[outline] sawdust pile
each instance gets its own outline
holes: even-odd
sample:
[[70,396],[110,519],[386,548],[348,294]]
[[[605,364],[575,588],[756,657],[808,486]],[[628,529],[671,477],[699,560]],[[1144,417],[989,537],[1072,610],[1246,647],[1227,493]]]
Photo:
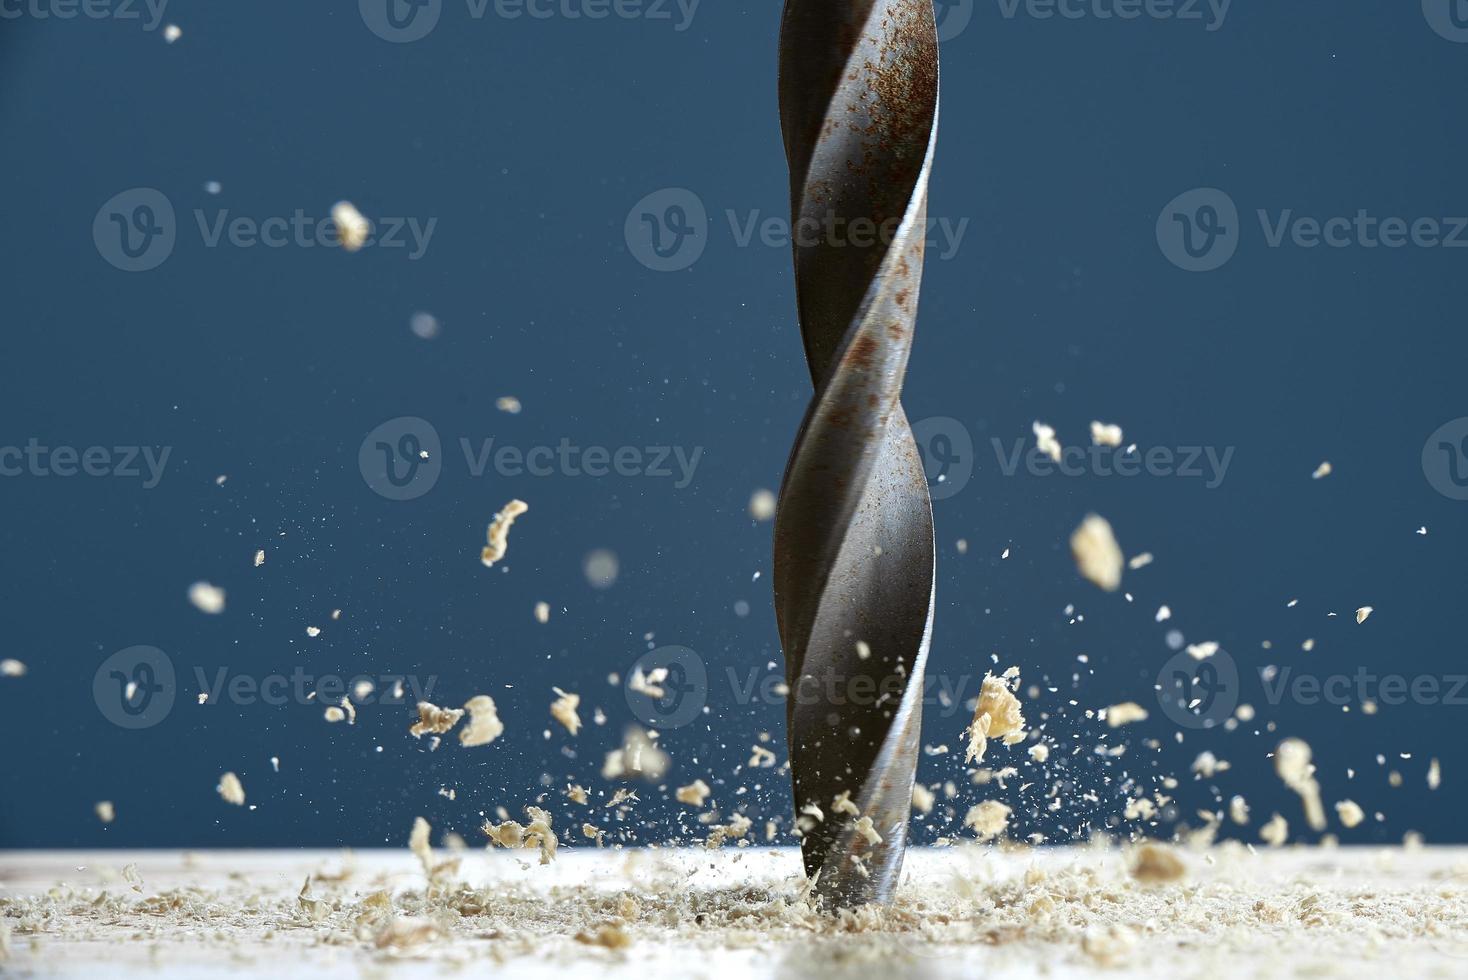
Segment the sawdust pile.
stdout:
[[[1400,976],[1458,973],[1468,949],[1468,855],[1394,849],[1355,851],[1290,850],[1253,854],[1235,843],[1209,849],[1182,875],[1171,861],[1134,878],[1137,859],[1116,848],[915,850],[894,905],[824,916],[810,908],[794,851],[651,852],[602,850],[571,854],[547,868],[527,864],[520,849],[545,847],[532,825],[493,828],[511,850],[475,856],[457,878],[435,875],[425,822],[413,835],[429,880],[408,853],[357,855],[335,870],[328,855],[274,856],[264,865],[238,855],[145,855],[127,877],[101,867],[32,866],[10,875],[0,903],[0,921],[8,925],[11,969],[113,967],[123,960],[158,969],[225,960],[252,972],[366,969],[407,955],[446,967],[557,969],[599,960],[606,971],[629,973],[654,955],[707,963],[738,954],[752,970],[824,976],[874,970],[970,976],[975,957],[1005,972],[1087,973],[1108,967],[1156,975],[1323,974],[1355,960],[1389,963]],[[1157,867],[1156,854],[1139,865]]]

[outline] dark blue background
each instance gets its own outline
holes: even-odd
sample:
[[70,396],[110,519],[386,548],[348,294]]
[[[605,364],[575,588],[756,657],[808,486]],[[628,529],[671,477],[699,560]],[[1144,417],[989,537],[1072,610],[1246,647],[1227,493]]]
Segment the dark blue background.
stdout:
[[[397,46],[372,35],[352,3],[172,1],[166,13],[185,33],[172,47],[135,21],[0,19],[1,444],[173,446],[164,480],[0,478],[0,654],[27,662],[27,677],[0,680],[0,846],[399,845],[416,814],[469,835],[485,809],[518,809],[549,784],[590,783],[630,712],[608,680],[654,642],[691,646],[718,676],[780,660],[769,595],[769,529],[745,513],[751,489],[776,485],[808,395],[786,250],[735,244],[723,212],[784,214],[789,194],[776,108],[776,3],[705,0],[688,31],[650,20],[474,20],[453,0],[429,38]],[[1254,671],[1268,662],[1330,672],[1462,673],[1465,505],[1434,492],[1419,461],[1424,441],[1443,422],[1465,415],[1464,250],[1265,247],[1253,211],[1418,217],[1468,214],[1462,105],[1468,50],[1430,31],[1417,4],[1235,3],[1220,31],[1178,20],[1009,19],[981,0],[966,31],[945,43],[941,131],[931,213],[971,223],[956,259],[929,262],[905,402],[910,416],[962,419],[977,445],[977,474],[959,494],[938,502],[938,606],[930,670],[956,676],[1011,663],[1057,688],[1028,710],[1082,749],[1067,771],[1107,804],[1016,818],[1016,830],[1067,838],[1111,812],[1124,779],[1180,770],[1183,814],[1216,801],[1184,771],[1203,747],[1234,762],[1217,786],[1302,822],[1265,756],[1283,733],[1314,744],[1327,794],[1385,812],[1347,840],[1462,839],[1463,706],[1386,706],[1375,718],[1326,706],[1267,705]],[[434,675],[443,703],[491,693],[509,729],[492,747],[435,752],[407,736],[408,710],[364,708],[356,727],[325,725],[316,706],[195,705],[193,666],[257,675],[306,670]],[[1209,491],[1199,479],[1001,476],[988,440],[1024,436],[1039,417],[1080,443],[1092,418],[1119,421],[1140,445],[1235,447],[1225,482]],[[428,251],[204,247],[190,212],[322,216],[342,197],[375,214],[439,219]],[[738,705],[716,683],[707,720],[669,733],[675,786],[712,773],[720,802],[780,814],[789,806],[782,775],[737,773],[759,731],[781,734],[782,705]],[[455,444],[459,436],[515,444],[704,447],[692,486],[646,478],[470,478]],[[1175,734],[1150,693],[1172,627],[1230,650],[1261,720],[1248,731]],[[184,675],[172,716],[144,732],[118,730],[93,705],[91,676],[106,655],[137,643],[162,647]],[[1190,275],[1165,260],[1153,228],[1167,201],[1198,185],[1226,189],[1246,218],[1239,254],[1218,272]],[[429,418],[445,441],[443,479],[421,500],[398,503],[373,495],[358,472],[357,448],[370,429],[401,414]],[[630,255],[622,228],[633,203],[666,186],[695,190],[714,218],[706,253],[686,272],[655,273]],[[160,189],[179,212],[178,246],[161,268],[129,275],[101,259],[90,230],[102,202],[134,186]],[[1108,515],[1128,552],[1155,551],[1158,563],[1127,578],[1134,605],[1078,579],[1064,541],[1087,510]],[[1153,707],[1127,755],[1105,767],[1090,755],[1102,731],[1080,712],[1125,699]],[[606,708],[608,726],[544,739],[552,683]],[[507,573],[479,566],[484,524],[513,495],[532,505],[512,534]],[[620,554],[622,579],[604,593],[588,587],[579,564],[597,546]],[[227,614],[204,617],[184,597],[197,578],[229,589]],[[222,770],[240,772],[255,812],[222,806],[212,788]],[[956,746],[966,718],[931,708],[926,739]],[[649,800],[642,840],[668,837],[677,807]],[[443,336],[425,343],[406,328],[419,308],[441,318]],[[922,779],[962,778],[958,757],[924,758]],[[1422,776],[1429,755],[1442,757],[1446,785],[1430,794]],[[1042,803],[1047,777],[1021,765],[1039,788],[999,796]],[[119,819],[103,828],[90,811],[96,799],[115,800]],[[519,417],[494,410],[504,393],[524,401]],[[556,608],[546,627],[529,612],[543,598]],[[1378,612],[1360,628],[1349,612],[1369,602]],[[557,804],[558,827],[581,819]]]

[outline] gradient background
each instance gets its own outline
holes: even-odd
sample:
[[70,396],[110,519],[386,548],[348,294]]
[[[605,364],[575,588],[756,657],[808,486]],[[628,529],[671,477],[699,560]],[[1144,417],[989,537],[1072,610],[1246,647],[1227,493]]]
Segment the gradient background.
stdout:
[[[776,3],[705,0],[685,31],[673,20],[470,17],[463,0],[446,0],[434,32],[407,45],[375,37],[353,3],[171,1],[164,17],[185,30],[173,46],[139,20],[38,18],[33,1],[0,22],[0,310],[0,444],[172,446],[164,479],[0,477],[0,653],[28,663],[27,677],[0,680],[0,846],[400,845],[415,815],[469,836],[483,813],[574,780],[606,790],[595,774],[632,712],[608,677],[662,643],[692,647],[710,668],[709,714],[664,736],[675,757],[670,786],[705,777],[726,809],[786,813],[785,776],[741,771],[759,731],[782,737],[783,705],[736,702],[725,671],[781,672],[769,584],[770,526],[748,518],[750,491],[776,485],[810,390],[796,325],[788,251],[736,242],[724,214],[783,216],[789,201],[776,105]],[[905,401],[910,418],[956,418],[974,443],[972,480],[936,505],[940,582],[930,670],[973,689],[994,655],[1048,687],[1029,716],[1076,749],[1040,773],[1011,752],[1024,777],[990,793],[1016,806],[1015,831],[1069,839],[1105,822],[1127,781],[1180,772],[1183,817],[1236,793],[1303,824],[1265,756],[1284,733],[1313,743],[1326,795],[1384,812],[1343,839],[1463,841],[1464,704],[1385,705],[1379,714],[1266,699],[1255,671],[1269,663],[1317,673],[1463,674],[1466,504],[1438,493],[1423,473],[1423,444],[1440,425],[1466,415],[1465,249],[1268,248],[1253,212],[1420,218],[1468,214],[1462,105],[1468,46],[1435,34],[1418,4],[1234,3],[1220,29],[1180,19],[1039,19],[984,0],[948,12],[942,115],[930,213],[970,224],[955,258],[929,261]],[[491,693],[509,730],[492,747],[436,751],[406,735],[410,709],[363,707],[356,727],[325,725],[318,705],[195,704],[194,668],[260,677],[300,666],[316,674],[405,673],[434,678],[440,704]],[[1038,417],[1081,444],[1091,418],[1120,422],[1139,446],[1234,448],[1226,478],[1002,475],[990,440],[1023,438]],[[323,216],[343,197],[370,215],[439,220],[423,258],[387,249],[205,247],[192,216]],[[703,451],[691,485],[650,477],[472,477],[458,438],[515,445],[675,446]],[[1235,732],[1180,730],[1157,709],[1152,688],[1172,630],[1225,645],[1259,720]],[[1237,255],[1217,272],[1186,273],[1166,260],[1153,229],[1169,200],[1195,186],[1225,189],[1244,215]],[[173,713],[145,732],[118,729],[97,710],[91,679],[106,656],[139,643],[167,650],[181,676]],[[161,190],[178,212],[176,248],[156,270],[126,274],[103,261],[90,230],[104,201],[137,186]],[[358,446],[381,423],[405,414],[430,420],[444,441],[442,478],[417,501],[374,495],[358,470]],[[693,190],[711,217],[701,258],[681,272],[652,272],[631,254],[623,226],[638,200],[668,187]],[[1127,553],[1152,550],[1157,564],[1127,576],[1133,604],[1078,579],[1065,540],[1089,509],[1109,516]],[[1106,731],[1082,713],[1123,699],[1154,709],[1109,764],[1091,753]],[[478,564],[485,523],[512,496],[528,500],[503,571]],[[571,740],[546,715],[554,683],[609,717]],[[693,815],[644,791],[642,840],[666,839]],[[613,589],[593,590],[580,567],[591,548],[614,549],[623,570]],[[184,596],[197,578],[229,589],[228,612],[205,617]],[[925,738],[957,747],[965,712],[932,705]],[[254,811],[222,805],[212,788],[224,769],[240,773]],[[1205,747],[1234,764],[1215,781],[1193,782],[1186,766]],[[1054,777],[1073,781],[1062,815],[1031,814]],[[922,780],[962,779],[958,756],[923,758]],[[417,309],[441,319],[442,336],[420,341],[406,326]],[[1432,794],[1422,776],[1430,755],[1442,758],[1445,786]],[[119,819],[104,828],[91,808],[113,799]],[[524,401],[523,415],[495,411],[506,393]],[[549,626],[530,616],[538,599],[556,608]]]

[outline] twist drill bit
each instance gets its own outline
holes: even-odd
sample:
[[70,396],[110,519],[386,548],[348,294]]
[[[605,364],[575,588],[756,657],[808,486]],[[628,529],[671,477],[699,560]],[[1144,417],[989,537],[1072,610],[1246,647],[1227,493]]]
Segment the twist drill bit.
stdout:
[[825,818],[804,820],[803,860],[817,899],[830,908],[889,901],[901,870],[919,742],[922,682],[933,617],[934,545],[931,505],[923,465],[899,399],[911,345],[924,257],[927,188],[936,132],[938,97],[938,45],[932,0],[786,0],[782,22],[779,89],[782,125],[791,174],[795,277],[800,328],[815,392],[788,461],[777,511],[774,542],[774,594],[789,686],[787,733],[796,809],[816,804]]

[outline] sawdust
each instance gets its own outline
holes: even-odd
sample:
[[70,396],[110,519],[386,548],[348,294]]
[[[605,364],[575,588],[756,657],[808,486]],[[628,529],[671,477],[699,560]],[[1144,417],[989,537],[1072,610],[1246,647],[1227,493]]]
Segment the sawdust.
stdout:
[[142,855],[135,893],[105,876],[103,855],[61,855],[9,861],[0,907],[10,970],[116,975],[121,966],[198,976],[206,963],[232,963],[245,973],[368,975],[408,954],[438,972],[471,970],[506,975],[571,971],[637,977],[701,963],[708,974],[812,976],[973,976],[978,962],[986,974],[1091,976],[1107,968],[1154,976],[1337,975],[1345,964],[1379,963],[1398,976],[1460,975],[1468,945],[1468,851],[1289,849],[1253,854],[1237,844],[1210,848],[1180,880],[1137,881],[1127,852],[1108,847],[1001,851],[981,845],[913,849],[893,905],[825,915],[810,907],[798,857],[791,849],[658,852],[581,849],[546,867],[529,867],[512,852],[471,854],[460,879],[431,888],[396,854],[359,853],[350,875],[321,875],[329,854],[204,855],[186,862],[165,852]]
[[238,806],[243,806],[246,801],[245,792],[240,779],[234,772],[226,772],[221,776],[216,789],[219,795],[225,802]]
[[495,703],[492,698],[486,695],[478,695],[466,702],[463,709],[469,713],[469,720],[459,732],[458,737],[462,747],[476,747],[491,743],[504,732],[504,726],[498,716]]
[[983,761],[989,738],[999,738],[1007,745],[1015,744],[1025,738],[1025,721],[1020,703],[1010,685],[1019,683],[1018,668],[1012,667],[999,677],[986,673],[972,720],[966,731],[969,737],[965,762]]
[[455,726],[466,712],[461,709],[441,708],[429,702],[421,701],[416,704],[420,719],[409,727],[409,732],[417,739],[426,734],[445,734]]
[[516,519],[528,511],[528,504],[518,499],[511,499],[495,516],[487,530],[487,542],[481,553],[482,563],[487,567],[492,566],[503,558],[506,553],[508,545],[508,534]]
[[1104,590],[1113,592],[1119,589],[1122,579],[1124,557],[1110,524],[1097,514],[1089,514],[1071,535],[1070,546],[1078,569],[1082,576]]

